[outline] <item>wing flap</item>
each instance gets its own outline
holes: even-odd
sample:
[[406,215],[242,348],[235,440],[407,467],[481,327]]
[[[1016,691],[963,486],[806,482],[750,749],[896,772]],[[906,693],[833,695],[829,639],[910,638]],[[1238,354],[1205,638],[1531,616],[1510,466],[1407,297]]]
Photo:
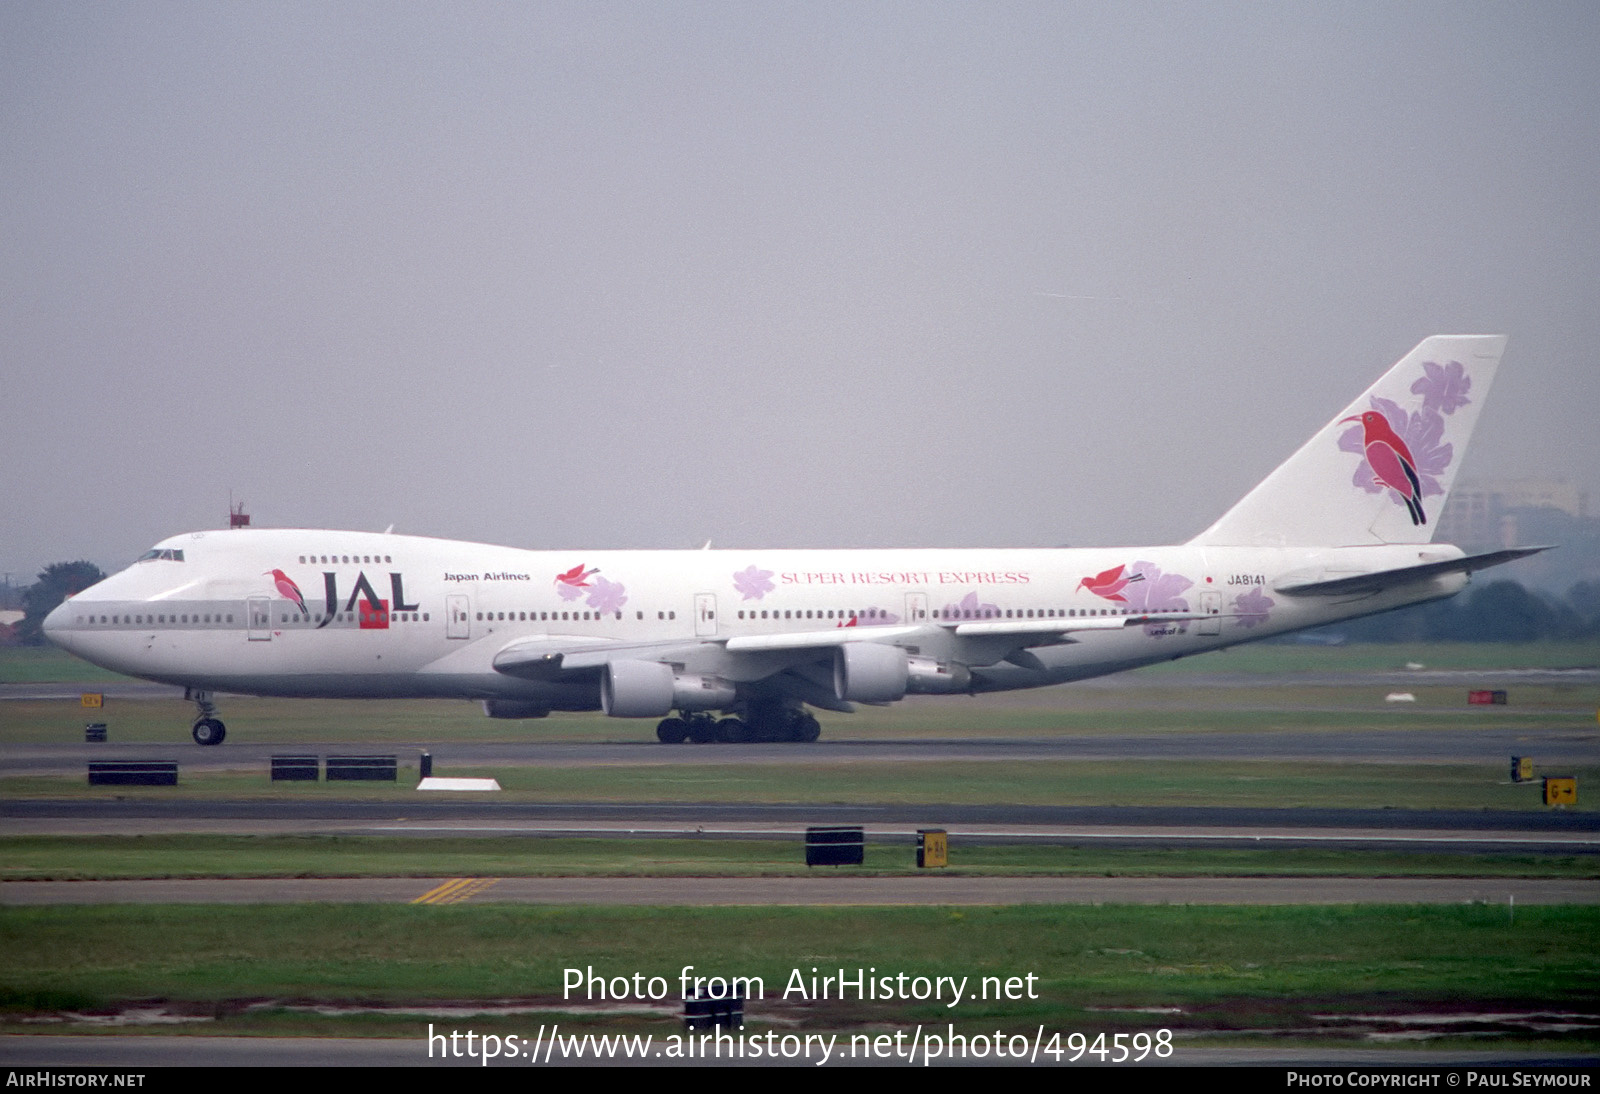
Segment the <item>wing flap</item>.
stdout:
[[887,625],[866,627],[842,627],[826,630],[732,637],[726,640],[725,647],[730,653],[764,652],[833,647],[855,642],[893,643],[900,639],[937,633],[934,628],[920,625]]
[[953,629],[958,637],[1016,637],[1060,635],[1089,631],[1118,631],[1128,628],[1163,622],[1182,622],[1203,617],[1195,614],[1174,612],[1155,615],[1141,613],[1136,615],[1060,619],[1007,620],[956,624]]

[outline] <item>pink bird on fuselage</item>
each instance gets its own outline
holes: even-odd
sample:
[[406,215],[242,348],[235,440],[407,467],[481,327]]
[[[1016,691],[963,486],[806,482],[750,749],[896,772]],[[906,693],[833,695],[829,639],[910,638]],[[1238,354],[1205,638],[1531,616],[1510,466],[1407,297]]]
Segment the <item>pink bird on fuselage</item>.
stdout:
[[1398,493],[1406,506],[1414,525],[1426,525],[1426,517],[1422,507],[1422,489],[1415,461],[1405,441],[1395,431],[1387,418],[1380,412],[1372,410],[1355,417],[1346,418],[1341,422],[1359,422],[1363,430],[1363,452],[1376,480]]
[[555,578],[556,582],[579,588],[588,588],[590,583],[585,579],[599,572],[598,568],[585,569],[581,563],[568,571],[558,574]]
[[1126,602],[1126,598],[1119,594],[1131,582],[1142,580],[1144,575],[1138,572],[1124,577],[1125,564],[1102,572],[1096,575],[1082,579],[1078,588],[1087,588],[1094,594],[1106,599],[1118,602]]
[[302,613],[309,615],[303,596],[296,583],[280,569],[274,569],[265,573],[274,578],[277,592],[285,598],[295,602]]

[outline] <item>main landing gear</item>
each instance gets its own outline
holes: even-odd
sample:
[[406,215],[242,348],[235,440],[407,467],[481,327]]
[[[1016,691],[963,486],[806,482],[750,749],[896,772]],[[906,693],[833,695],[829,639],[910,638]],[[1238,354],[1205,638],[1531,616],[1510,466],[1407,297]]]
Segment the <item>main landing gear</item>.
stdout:
[[226,728],[224,723],[216,717],[218,712],[209,692],[186,689],[185,697],[196,704],[198,711],[192,726],[192,735],[196,744],[204,746],[213,746],[222,743],[226,735]]
[[802,709],[789,708],[777,703],[758,702],[751,703],[744,717],[726,717],[719,719],[708,713],[672,716],[661,721],[656,728],[658,740],[666,744],[678,744],[687,740],[696,743],[773,741],[814,742],[820,737],[821,727],[816,718]]

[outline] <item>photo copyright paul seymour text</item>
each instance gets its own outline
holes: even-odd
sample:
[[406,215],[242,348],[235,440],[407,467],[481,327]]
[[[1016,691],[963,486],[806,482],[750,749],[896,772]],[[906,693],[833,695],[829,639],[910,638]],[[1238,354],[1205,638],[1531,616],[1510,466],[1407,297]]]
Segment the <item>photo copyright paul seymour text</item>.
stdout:
[[1379,1071],[1313,1072],[1287,1071],[1284,1086],[1292,1088],[1430,1088],[1434,1089],[1545,1088],[1590,1088],[1592,1075],[1583,1072],[1498,1070],[1492,1071],[1443,1069],[1432,1071],[1413,1071],[1395,1072]]

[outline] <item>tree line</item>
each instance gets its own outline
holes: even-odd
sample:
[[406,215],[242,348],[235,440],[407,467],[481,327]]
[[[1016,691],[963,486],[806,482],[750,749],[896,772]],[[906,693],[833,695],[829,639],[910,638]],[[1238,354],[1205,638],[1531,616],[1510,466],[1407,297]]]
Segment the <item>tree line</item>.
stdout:
[[1582,581],[1572,586],[1564,597],[1541,593],[1509,579],[1471,586],[1456,597],[1370,617],[1333,624],[1304,633],[1331,639],[1338,637],[1354,642],[1448,641],[1473,642],[1520,642],[1527,641],[1600,639],[1600,581]]

